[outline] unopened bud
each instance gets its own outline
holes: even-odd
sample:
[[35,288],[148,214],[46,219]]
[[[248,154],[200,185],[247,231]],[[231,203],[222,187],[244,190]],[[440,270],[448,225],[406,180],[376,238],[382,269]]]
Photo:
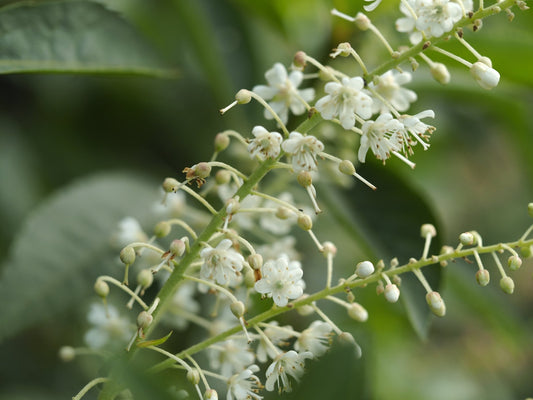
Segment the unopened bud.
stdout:
[[109,293],[110,290],[108,285],[105,281],[101,279],[97,279],[94,286],[94,289],[97,295],[102,298],[106,298]]
[[205,399],[208,400],[218,400],[218,395],[216,391],[216,390],[209,388],[211,389],[207,389],[204,395]]
[[363,278],[365,278],[373,274],[375,270],[374,265],[369,261],[364,261],[357,264],[355,271],[358,277]]
[[330,255],[334,257],[335,256],[337,252],[337,248],[336,247],[332,242],[327,241],[323,243],[323,254],[326,256]]
[[200,381],[200,376],[198,370],[194,368],[195,369],[191,369],[188,371],[186,376],[188,381],[193,385],[197,385]]
[[338,166],[340,172],[347,175],[353,175],[356,171],[354,166],[352,162],[348,160],[344,160],[340,162]]
[[402,282],[402,278],[398,275],[395,275],[392,280],[396,285],[400,287]]
[[239,201],[235,198],[231,198],[226,201],[226,211],[227,215],[231,215],[236,213],[240,207],[240,205]]
[[197,164],[192,168],[195,170],[195,176],[199,178],[203,179],[207,178],[210,174],[211,170],[211,166],[207,163],[205,162],[201,162]]
[[394,284],[387,284],[384,291],[384,296],[387,301],[391,303],[396,303],[398,300],[400,295],[400,291],[398,287]]
[[312,185],[312,177],[310,173],[311,172],[305,171],[300,171],[297,176],[297,180],[300,185],[305,188],[311,185]]
[[428,293],[427,292],[426,299],[428,306],[429,304],[430,310],[437,316],[442,317],[446,314],[446,309],[445,304],[440,295],[438,292],[433,291]]
[[500,78],[500,74],[494,69],[486,63],[480,60],[476,62],[471,66],[470,71],[472,75],[478,84],[483,88],[489,90],[497,86]]
[[299,227],[302,229],[307,231],[312,229],[312,220],[308,215],[304,214],[300,214],[298,217],[297,222]]
[[528,206],[528,213],[530,217],[533,217],[533,202],[531,203],[529,203]]
[[228,147],[230,143],[230,139],[229,136],[223,133],[219,133],[215,136],[214,143],[214,147],[216,152],[220,152],[224,150]]
[[236,301],[238,302],[234,302],[230,305],[230,309],[233,314],[236,318],[240,318],[244,315],[245,309],[244,303],[240,301]]
[[489,271],[485,269],[481,269],[476,272],[476,279],[477,283],[481,286],[487,286],[490,281],[490,275]]
[[231,179],[231,173],[227,170],[221,169],[220,168],[215,175],[215,181],[217,185],[223,185],[229,183]]
[[280,219],[284,220],[290,217],[292,214],[291,210],[290,210],[286,207],[280,206],[276,211],[276,212],[275,216]]
[[143,312],[140,312],[137,318],[137,326],[142,329],[143,329],[147,327],[152,323],[153,319],[152,315],[150,314],[146,311],[141,311]]
[[353,303],[355,299],[355,296],[352,291],[350,291],[345,295],[347,296],[347,300],[349,303]]
[[425,239],[428,235],[432,237],[435,237],[437,234],[435,226],[431,224],[423,224],[421,227],[421,236]]
[[352,303],[348,309],[348,313],[349,317],[359,322],[366,322],[368,319],[368,313],[366,309],[358,303]]
[[173,256],[181,257],[184,253],[186,249],[186,245],[184,241],[180,239],[176,239],[171,242],[169,249]]
[[238,104],[246,104],[250,102],[251,100],[251,92],[245,89],[241,89],[236,93],[235,98]]
[[153,273],[148,269],[143,269],[138,273],[137,278],[137,282],[141,287],[145,289],[149,287],[150,287],[153,282]]
[[258,270],[262,267],[263,263],[263,258],[260,254],[256,253],[248,256],[247,260],[251,268],[255,269],[253,270]]
[[369,18],[364,14],[360,12],[358,12],[354,19],[354,22],[358,29],[365,31],[369,29],[371,25],[371,22]]
[[166,193],[176,192],[177,189],[179,185],[179,183],[176,179],[168,177],[164,180],[164,181],[162,185],[163,188]]
[[248,268],[244,274],[244,283],[247,288],[253,288],[256,282],[255,275],[255,271]]
[[[450,254],[454,252],[454,251],[453,247],[445,245],[446,246],[442,246],[440,254],[443,255]],[[446,260],[444,260],[440,262],[440,264],[443,268],[444,267],[448,265],[448,261]]]
[[129,265],[130,265],[134,263],[136,257],[134,248],[130,246],[126,246],[121,250],[120,255],[120,259],[124,264]]
[[352,346],[354,348],[356,357],[359,358],[362,356],[362,352],[360,347],[355,340],[353,336],[353,335],[348,332],[342,332],[342,333],[338,335],[338,340],[340,344]]
[[533,245],[529,245],[531,246],[525,246],[520,248],[520,252],[523,258],[528,258],[533,256]]
[[390,264],[391,268],[395,268],[399,265],[399,261],[398,261],[397,257],[393,257],[395,258],[391,259]]
[[505,276],[500,281],[500,286],[503,291],[508,294],[512,294],[514,292],[514,288],[515,286],[514,282],[511,277]]
[[384,286],[382,281],[380,280],[377,285],[376,288],[376,294],[379,295],[383,294],[384,292]]
[[350,44],[346,42],[339,44],[332,54],[332,56],[341,55],[339,56],[345,57],[349,56],[351,53],[352,48]]
[[[312,314],[315,312],[314,308],[310,305],[304,305],[297,308],[297,312],[302,316],[307,316]],[[300,297],[300,300],[302,300],[308,297],[308,296],[309,295],[305,294]]]
[[522,264],[522,259],[516,255],[513,255],[508,258],[508,265],[511,270],[516,270],[520,268]]
[[305,52],[301,51],[298,51],[295,55],[293,60],[293,64],[296,68],[301,69],[305,68],[306,64],[306,56]]
[[75,357],[76,353],[74,348],[70,346],[64,346],[62,347],[61,347],[58,354],[60,359],[64,362],[68,362],[72,361]]
[[440,63],[435,63],[430,66],[430,71],[434,79],[439,83],[445,85],[449,83],[450,79],[450,74],[447,68],[444,64]]
[[167,222],[166,221],[162,221],[158,223],[157,223],[155,227],[154,228],[154,235],[157,237],[161,238],[166,236],[170,233],[171,229],[171,225]]
[[459,240],[462,245],[471,245],[475,243],[475,239],[474,235],[470,232],[465,232],[461,234],[460,233]]

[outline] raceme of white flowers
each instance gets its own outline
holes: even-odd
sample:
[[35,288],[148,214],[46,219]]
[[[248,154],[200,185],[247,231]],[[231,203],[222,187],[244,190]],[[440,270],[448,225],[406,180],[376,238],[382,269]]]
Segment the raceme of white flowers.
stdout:
[[[202,399],[214,399],[224,392],[229,400],[262,399],[261,391],[290,392],[305,373],[306,363],[327,353],[335,342],[348,343],[359,356],[361,350],[351,334],[340,329],[322,309],[323,301],[335,304],[357,323],[372,318],[362,304],[355,301],[354,291],[373,285],[386,302],[395,303],[401,297],[400,273],[412,271],[426,291],[427,308],[437,316],[445,316],[445,302],[424,277],[421,268],[428,262],[444,265],[453,258],[475,257],[477,283],[485,287],[491,278],[479,255],[490,252],[497,266],[502,290],[511,294],[515,285],[500,261],[503,252],[509,253],[508,270],[520,268],[521,259],[513,246],[532,247],[531,227],[519,241],[500,247],[483,246],[481,236],[474,231],[461,234],[457,247],[445,247],[437,257],[427,253],[436,229],[428,223],[420,228],[424,246],[422,257],[400,267],[398,261],[357,262],[352,276],[339,277],[333,263],[338,248],[313,227],[320,210],[321,193],[312,182],[330,180],[333,173],[352,176],[377,189],[354,169],[372,155],[384,163],[394,155],[413,168],[414,148],[429,149],[429,140],[435,128],[426,121],[437,116],[433,110],[409,111],[419,98],[411,87],[419,62],[426,64],[438,84],[446,84],[451,78],[445,64],[431,60],[431,53],[448,56],[451,62],[465,65],[474,79],[484,89],[494,89],[501,79],[488,57],[480,55],[465,39],[467,28],[479,29],[476,18],[496,13],[515,4],[507,0],[476,10],[470,0],[401,0],[395,27],[418,51],[407,55],[405,47],[395,51],[366,14],[358,13],[354,18],[334,9],[331,13],[354,24],[361,30],[377,35],[389,57],[373,71],[348,43],[340,43],[330,56],[352,57],[354,64],[349,74],[322,64],[300,50],[289,68],[278,62],[265,73],[266,83],[237,93],[235,102],[221,111],[256,100],[264,109],[265,118],[244,134],[230,130],[216,134],[212,159],[184,169],[184,179],[167,178],[163,183],[163,200],[149,209],[158,221],[152,235],[133,217],[123,218],[110,241],[120,252],[120,260],[125,266],[123,280],[106,275],[97,279],[94,289],[104,303],[91,305],[88,315],[89,328],[84,341],[93,350],[155,351],[167,357],[157,366],[162,369],[175,366],[183,370],[191,384],[190,392]],[[166,337],[158,340],[152,331],[156,325],[165,333],[195,328],[199,343],[185,343],[181,352],[165,347]],[[473,55],[470,62],[445,50],[446,39],[459,41]],[[342,135],[352,137],[351,160],[338,157]],[[298,326],[280,325],[276,318],[279,314],[299,312]],[[126,307],[107,303],[110,289],[124,292]],[[242,150],[233,152],[234,164],[218,161],[218,155],[231,146]],[[155,282],[164,288],[148,301],[146,292]],[[364,10],[371,12],[379,6],[382,0],[365,0]],[[322,276],[321,287],[306,284],[303,278]],[[322,261],[324,269],[310,270],[309,257]],[[72,359],[76,351],[69,347],[62,350],[65,359]],[[241,170],[236,166],[254,164],[252,169]],[[263,178],[272,173],[276,176],[265,184]],[[124,316],[134,313],[136,325]],[[533,203],[527,209],[533,218]]]

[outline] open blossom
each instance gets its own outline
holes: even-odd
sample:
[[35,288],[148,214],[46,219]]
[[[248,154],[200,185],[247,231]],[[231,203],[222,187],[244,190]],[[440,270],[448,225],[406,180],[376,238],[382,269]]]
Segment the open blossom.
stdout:
[[401,151],[404,138],[402,131],[404,128],[403,124],[398,120],[393,118],[390,113],[383,113],[374,121],[366,121],[362,127],[362,135],[358,152],[358,158],[360,162],[365,162],[367,152],[370,148],[378,160],[384,160],[388,159],[393,151]]
[[268,158],[275,158],[279,155],[281,148],[282,137],[280,133],[276,132],[270,132],[261,126],[255,126],[251,133],[256,137],[251,140],[248,146],[248,151],[252,158],[257,157],[261,160],[265,160]]
[[201,251],[200,255],[204,262],[199,273],[203,279],[210,280],[214,280],[221,285],[232,285],[237,281],[238,273],[243,269],[244,257],[232,248],[232,241],[228,239],[224,239],[215,248],[208,246]]
[[267,368],[266,375],[267,380],[265,386],[266,390],[270,391],[274,390],[275,383],[277,384],[279,392],[285,391],[288,392],[292,391],[292,387],[289,375],[293,377],[298,382],[304,372],[305,359],[312,358],[312,354],[309,352],[298,353],[293,350],[288,351],[288,352],[278,355],[275,361]]
[[371,117],[372,113],[372,98],[363,91],[364,83],[363,79],[359,77],[348,78],[344,77],[341,83],[335,82],[328,82],[325,86],[325,91],[327,95],[323,97],[316,102],[315,107],[324,119],[329,120],[338,117],[344,129],[350,129],[355,126],[356,114],[363,119],[367,119]]
[[144,242],[148,241],[148,237],[141,227],[141,226],[137,219],[130,217],[125,217],[118,223],[118,227],[117,231],[113,234],[112,238],[112,242],[118,247],[122,247],[135,242]]
[[222,376],[229,377],[244,370],[248,366],[254,362],[254,354],[249,347],[245,338],[240,339],[230,339],[219,343],[215,346],[208,347],[208,356],[210,368],[212,368],[219,371]]
[[[425,139],[427,135],[432,133],[435,129],[433,126],[428,125],[421,121],[422,118],[428,118],[426,117],[434,118],[435,114],[432,110],[426,110],[413,116],[409,115],[401,115],[400,120],[404,126],[404,144],[407,143],[412,146],[416,144],[417,141],[421,143],[425,150],[430,146],[422,140]],[[416,140],[412,140],[414,136]]]
[[262,336],[259,337],[256,353],[257,360],[262,363],[266,362],[269,358],[273,359],[282,351],[277,347],[288,344],[288,340],[293,336],[292,327],[287,325],[279,328],[277,321],[272,321],[266,329],[264,329],[264,333],[270,341],[268,344]]
[[179,286],[172,298],[165,314],[164,317],[167,322],[179,330],[184,330],[189,324],[189,319],[187,319],[188,314],[197,314],[200,310],[200,304],[193,298],[196,290],[193,282],[185,282]]
[[228,381],[228,385],[227,400],[253,400],[251,399],[259,400],[263,398],[263,397],[257,394],[262,385],[258,377],[254,373],[259,371],[259,367],[256,365],[251,365],[246,369],[237,374],[233,375]]
[[[369,84],[369,88],[374,90],[398,111],[403,112],[409,108],[410,104],[417,100],[417,96],[415,92],[411,90],[402,87],[401,85],[411,82],[411,74],[407,72],[401,72],[389,70],[374,81]],[[372,113],[383,113],[391,111],[388,105],[383,103],[379,98],[373,97]]]
[[313,321],[310,326],[301,333],[294,345],[295,350],[300,351],[308,351],[315,357],[322,356],[328,349],[331,342],[332,328],[330,324],[322,321]]
[[261,294],[265,294],[273,298],[275,304],[280,307],[286,306],[289,299],[295,299],[303,295],[304,283],[302,279],[303,273],[300,262],[296,261],[289,261],[288,256],[282,255],[279,259],[265,262],[261,269],[262,273],[262,278],[255,283],[255,290]]
[[310,134],[305,136],[298,132],[291,132],[288,139],[283,142],[281,146],[286,153],[292,155],[292,165],[295,172],[306,171],[312,171],[317,170],[317,162],[316,158],[318,153],[324,150],[324,146],[323,143]]
[[106,307],[102,304],[96,303],[91,305],[87,318],[92,327],[85,335],[84,339],[89,347],[97,349],[112,345],[116,342],[122,345],[130,339],[133,332],[132,327],[128,320],[120,316],[116,308],[110,305]]
[[[301,115],[306,111],[306,107],[302,100],[309,102],[313,100],[314,96],[314,89],[310,88],[301,90],[297,89],[303,80],[303,73],[300,71],[293,71],[289,74],[284,66],[280,63],[276,63],[265,75],[268,85],[258,85],[253,88],[253,92],[269,102],[269,104],[278,115],[283,123],[288,122],[288,113],[289,109],[294,115]],[[264,114],[266,119],[274,119],[273,115],[266,108]]]

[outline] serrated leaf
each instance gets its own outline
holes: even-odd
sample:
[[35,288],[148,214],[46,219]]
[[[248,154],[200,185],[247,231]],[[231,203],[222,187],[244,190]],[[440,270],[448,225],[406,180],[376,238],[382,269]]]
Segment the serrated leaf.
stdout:
[[[334,215],[347,234],[361,247],[367,249],[368,255],[383,259],[387,263],[395,256],[401,263],[405,263],[412,257],[417,258],[421,256],[424,242],[420,235],[420,226],[425,223],[431,223],[437,226],[435,216],[422,196],[404,182],[389,166],[385,167],[368,163],[358,169],[358,173],[371,181],[378,189],[373,191],[362,185],[358,185],[335,196]],[[413,274],[402,274],[401,297],[408,317],[414,330],[422,339],[426,338],[431,314],[425,300],[425,291]],[[441,281],[440,266],[423,268],[423,273],[434,290],[438,290]],[[432,242],[432,248],[440,248],[437,239]]]
[[25,328],[77,305],[92,292],[92,287],[97,276],[107,271],[115,258],[110,239],[118,221],[126,216],[140,214],[155,200],[154,187],[143,180],[126,174],[103,174],[80,180],[52,196],[31,214],[12,244],[8,260],[2,269],[0,279],[0,302],[5,305],[0,308],[0,340],[12,335]]
[[125,20],[118,14],[97,3],[86,1],[64,1],[62,2],[20,2],[0,9],[0,73],[26,73],[30,72],[63,73],[135,74],[165,77],[175,76],[176,72],[165,67],[143,37]]

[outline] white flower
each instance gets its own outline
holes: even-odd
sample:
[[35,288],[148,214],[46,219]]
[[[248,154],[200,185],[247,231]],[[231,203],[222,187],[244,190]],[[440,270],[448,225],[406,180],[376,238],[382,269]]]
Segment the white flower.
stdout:
[[224,239],[214,248],[208,246],[201,251],[200,255],[204,262],[201,268],[200,274],[203,279],[214,280],[221,285],[233,285],[237,282],[239,274],[243,267],[244,257],[232,248],[232,241],[228,239]]
[[248,146],[248,150],[252,158],[257,157],[261,160],[265,160],[268,158],[277,158],[281,149],[280,147],[282,140],[281,134],[277,132],[270,132],[261,126],[255,126],[252,131],[252,133],[256,138],[251,140]]
[[295,350],[300,351],[308,351],[315,357],[322,356],[328,349],[331,342],[332,328],[330,324],[322,321],[313,321],[309,327],[300,334],[294,345]]
[[288,259],[296,260],[300,258],[300,256],[295,248],[296,239],[292,236],[285,236],[274,242],[270,242],[257,247],[256,252],[262,255],[264,261],[273,260],[278,258],[280,254],[285,254],[290,258]]
[[306,171],[317,171],[317,162],[316,158],[318,153],[324,150],[324,146],[323,143],[310,134],[305,136],[298,132],[291,132],[288,139],[283,142],[281,146],[286,153],[292,155],[292,165],[295,172]]
[[[261,228],[278,235],[284,235],[288,233],[297,219],[297,214],[288,208],[282,206],[282,212],[270,213],[263,213],[261,216],[259,221]],[[278,196],[279,200],[292,204],[294,201],[292,195],[287,192],[283,192]],[[263,205],[264,208],[273,208],[279,210],[280,208],[280,204],[272,200],[268,200]]]
[[303,272],[300,262],[296,261],[289,261],[287,256],[283,255],[276,260],[267,261],[261,268],[262,278],[254,284],[255,290],[262,294],[266,294],[273,299],[275,304],[280,307],[286,306],[289,299],[295,299],[299,297],[303,294],[304,284],[302,280]]
[[329,120],[338,117],[344,129],[352,129],[355,125],[356,114],[365,119],[371,118],[372,112],[372,98],[367,95],[363,90],[364,82],[361,77],[347,78],[342,78],[342,83],[332,82],[328,82],[325,86],[325,92],[328,94],[317,101],[315,107],[320,113],[324,119]]
[[[259,85],[254,87],[252,91],[267,101],[272,100],[268,103],[278,115],[284,124],[288,121],[288,113],[289,109],[294,115],[302,115],[306,110],[305,104],[300,100],[302,99],[308,102],[312,101],[314,97],[314,89],[310,88],[301,90],[296,90],[303,80],[303,73],[299,71],[293,71],[289,74],[284,66],[277,62],[271,69],[266,72],[265,77],[269,85]],[[274,118],[270,112],[265,109],[264,114],[265,118],[270,119]]]
[[259,370],[258,365],[251,365],[246,369],[237,374],[233,375],[228,381],[228,385],[227,400],[249,400],[253,399],[258,400],[262,399],[263,397],[257,394],[261,387],[261,383],[258,377],[253,374]]
[[[425,150],[430,146],[422,140],[426,138],[426,134],[431,134],[435,129],[434,127],[423,123],[420,119],[429,117],[434,118],[435,114],[432,110],[426,110],[413,116],[409,115],[402,115],[400,120],[404,126],[404,143],[413,146],[416,144],[416,141],[420,142]],[[415,141],[412,137],[408,135],[410,134],[417,140]]]
[[478,84],[483,88],[489,90],[497,86],[500,78],[500,74],[494,69],[489,65],[481,61],[478,61],[471,65],[470,71],[472,75]]
[[363,0],[366,2],[372,2],[371,4],[365,5],[364,6],[365,11],[370,12],[377,8],[377,7],[381,2],[383,0]]
[[126,217],[119,221],[118,225],[118,229],[112,237],[112,242],[118,247],[123,247],[134,242],[144,242],[148,241],[148,237],[142,229],[138,220],[132,217]]
[[[393,106],[398,111],[403,112],[407,110],[412,102],[417,101],[417,94],[413,91],[400,86],[411,81],[411,74],[407,72],[401,72],[389,70],[374,81],[369,84],[369,88],[373,89]],[[390,111],[389,107],[376,97],[373,97],[372,113],[384,113]]]
[[107,305],[107,310],[103,304],[97,303],[93,303],[87,317],[88,321],[93,327],[85,335],[84,340],[90,348],[98,349],[109,345],[113,345],[113,340],[121,345],[125,343],[130,339],[133,332],[131,325],[127,319],[120,317],[116,308],[111,305]]
[[188,326],[189,322],[187,318],[187,314],[195,314],[199,312],[200,308],[200,304],[194,299],[195,289],[194,283],[190,282],[185,282],[179,286],[172,298],[165,314],[164,317],[168,323],[180,330],[184,329]]
[[254,353],[250,350],[247,341],[244,337],[243,339],[230,339],[209,347],[208,355],[210,367],[219,371],[221,375],[228,377],[240,372],[250,365],[254,363]]
[[[257,360],[262,363],[266,362],[269,357],[273,359],[282,351],[276,346],[282,346],[288,344],[287,340],[294,335],[290,332],[293,331],[292,326],[288,326],[279,327],[277,321],[272,321],[266,329],[264,329],[264,333],[271,342],[267,343],[263,336],[259,336],[259,339],[256,351]],[[274,345],[275,349],[271,347]]]
[[154,203],[152,207],[152,211],[161,219],[166,218],[175,217],[173,218],[179,217],[185,214],[186,203],[186,199],[185,195],[183,191],[178,191],[176,192],[165,193],[164,201],[158,201]]
[[280,393],[283,391],[290,392],[292,388],[288,375],[291,376],[298,382],[304,372],[305,358],[312,358],[312,354],[309,352],[297,353],[294,349],[278,356],[274,362],[269,366],[266,372],[266,378],[267,378],[265,386],[266,390],[271,391],[273,390],[276,382]]
[[402,130],[404,127],[402,123],[396,119],[394,119],[390,113],[383,113],[374,121],[366,121],[362,126],[362,130],[363,134],[360,141],[360,146],[358,152],[358,158],[361,163],[365,162],[367,152],[370,148],[378,160],[384,160],[388,159],[393,151],[401,151],[404,137]]

